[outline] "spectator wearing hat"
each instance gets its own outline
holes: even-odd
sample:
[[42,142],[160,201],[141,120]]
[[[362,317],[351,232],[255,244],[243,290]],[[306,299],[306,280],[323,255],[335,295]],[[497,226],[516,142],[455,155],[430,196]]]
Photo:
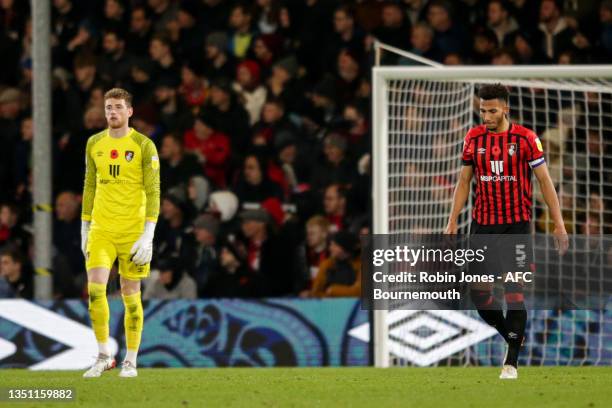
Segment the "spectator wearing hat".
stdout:
[[208,179],[201,175],[194,175],[189,180],[188,186],[187,188],[189,204],[189,210],[190,214],[195,215],[202,213],[206,210],[211,187],[211,185]]
[[304,110],[302,119],[305,128],[312,133],[322,133],[321,138],[338,113],[338,109],[336,89],[336,79],[331,75],[325,75],[322,79],[318,81],[307,95],[307,102]]
[[214,214],[220,219],[220,230],[219,235],[222,237],[226,237],[237,232],[240,229],[238,217],[236,217],[239,206],[239,202],[237,197],[231,190],[221,190],[211,193],[209,197],[207,212]]
[[236,79],[231,86],[237,95],[240,102],[249,114],[249,124],[253,125],[259,120],[262,109],[267,96],[267,91],[260,81],[260,68],[256,61],[250,60],[246,60],[239,64],[236,71]]
[[205,292],[206,297],[221,297],[230,298],[251,297],[251,288],[249,282],[253,275],[248,269],[246,265],[246,250],[242,244],[232,239],[228,239],[223,241],[219,248],[219,256],[217,273],[212,276]]
[[125,43],[127,52],[132,55],[140,57],[148,57],[148,49],[151,37],[153,33],[151,16],[148,8],[142,5],[132,8],[130,15],[129,31],[127,34]]
[[346,157],[347,143],[346,138],[340,134],[335,132],[331,132],[326,137],[323,144],[324,161],[316,167],[313,173],[311,183],[314,190],[321,193],[325,187],[335,183],[349,186],[353,184],[356,178],[356,166],[348,161]]
[[294,265],[292,261],[291,253],[285,242],[274,232],[274,221],[270,213],[264,208],[252,210],[247,210],[241,213],[241,227],[246,250],[246,265],[250,275],[241,282],[246,293],[251,297],[274,296],[281,296],[290,294],[293,290],[294,274]]
[[247,150],[250,131],[248,114],[244,108],[237,100],[231,88],[231,81],[226,78],[219,78],[212,82],[210,90],[210,102],[209,109],[216,122],[216,126],[218,131],[225,134],[230,138],[232,151],[238,155],[243,154]]
[[206,37],[205,48],[205,61],[203,69],[203,73],[205,77],[212,81],[222,77],[231,77],[235,71],[235,62],[233,56],[229,55],[228,50],[228,39],[226,33],[219,31],[217,32],[213,32]]
[[203,168],[205,176],[218,188],[224,188],[226,185],[226,173],[228,166],[228,160],[230,156],[230,141],[227,136],[217,130],[217,125],[215,116],[209,110],[204,110],[195,118],[193,128],[186,131],[184,137],[185,149],[197,156]]
[[231,54],[236,58],[241,59],[245,57],[253,39],[255,31],[252,27],[253,13],[247,4],[236,4],[230,12],[229,25],[232,31],[228,46]]
[[246,203],[260,203],[266,199],[274,197],[283,200],[283,192],[280,185],[270,180],[268,173],[268,167],[266,161],[260,156],[256,154],[248,154],[243,161],[243,168],[238,180],[233,189],[242,207]]
[[312,297],[358,297],[361,293],[361,262],[359,257],[358,238],[352,233],[341,231],[332,235],[329,246],[330,257],[322,262],[319,267],[319,270],[314,280],[309,296]]
[[272,69],[272,73],[267,82],[268,95],[282,100],[286,108],[287,112],[298,112],[303,109],[303,88],[298,76],[299,67],[297,59],[293,56],[288,56],[276,62]]
[[158,278],[146,286],[142,298],[146,300],[151,299],[167,300],[180,299],[197,299],[196,282],[185,272],[180,258],[172,257],[158,262],[157,268],[159,272]]
[[219,257],[220,249],[218,244],[219,238],[220,221],[215,215],[206,213],[198,216],[193,223],[193,246],[189,251],[188,259],[192,260],[190,268],[191,274],[196,281],[198,297],[205,297],[209,291],[208,285],[212,277],[217,274],[219,266]]
[[189,179],[197,174],[201,174],[202,170],[197,158],[191,153],[185,151],[183,144],[183,139],[170,132],[163,137],[159,156],[161,160],[161,164],[160,175],[162,192],[166,192],[170,187],[183,185],[184,187],[189,183]]

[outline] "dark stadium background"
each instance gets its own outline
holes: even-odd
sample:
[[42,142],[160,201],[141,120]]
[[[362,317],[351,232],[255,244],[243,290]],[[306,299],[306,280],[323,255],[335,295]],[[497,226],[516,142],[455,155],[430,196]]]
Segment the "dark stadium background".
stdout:
[[[327,262],[323,272],[337,271],[323,289],[313,284],[318,268],[331,254],[323,242],[339,230],[334,240],[349,259],[358,256],[356,236],[370,229],[371,143],[370,105],[374,39],[446,64],[570,64],[610,62],[612,47],[612,4],[609,0],[557,1],[406,0],[402,1],[251,1],[209,0],[89,1],[53,0],[52,5],[52,145],[54,217],[53,226],[53,298],[83,298],[85,274],[80,248],[80,196],[82,189],[86,138],[105,127],[102,94],[111,87],[124,87],[134,95],[133,127],[151,137],[160,151],[163,195],[155,242],[154,268],[164,268],[163,280],[144,297],[231,297],[356,295],[359,291],[358,273],[351,262]],[[32,28],[27,1],[5,0],[0,3],[0,48],[3,61],[0,80],[0,247],[11,252],[22,264],[20,275],[0,280],[0,296],[32,298],[32,137]],[[250,216],[265,219],[269,237],[261,248],[242,232],[239,214],[246,209],[256,210]],[[319,248],[307,245],[305,223],[315,215],[313,238]],[[408,60],[384,54],[384,64],[411,64]],[[546,23],[555,30],[549,38],[541,29]],[[333,282],[341,287],[340,292],[326,291]],[[204,142],[196,137],[197,133],[210,135]],[[607,210],[610,197],[601,197]]]

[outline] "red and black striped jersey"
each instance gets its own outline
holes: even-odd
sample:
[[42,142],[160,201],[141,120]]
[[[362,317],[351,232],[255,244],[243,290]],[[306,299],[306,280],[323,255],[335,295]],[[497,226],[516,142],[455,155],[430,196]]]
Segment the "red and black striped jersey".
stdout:
[[532,200],[531,169],[546,163],[541,142],[534,132],[522,126],[511,123],[507,132],[493,133],[488,131],[485,125],[480,125],[469,130],[465,137],[462,158],[463,164],[473,166],[476,183],[476,198],[472,216],[475,221],[483,225],[508,224],[529,221],[531,216]]

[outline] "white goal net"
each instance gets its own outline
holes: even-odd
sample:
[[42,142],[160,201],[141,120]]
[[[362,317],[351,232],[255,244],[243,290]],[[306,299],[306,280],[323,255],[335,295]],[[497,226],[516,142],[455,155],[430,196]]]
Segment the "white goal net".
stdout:
[[[542,142],[549,170],[560,198],[564,220],[569,234],[610,234],[612,227],[612,75],[612,68],[604,66],[572,67],[495,67],[422,68],[383,67],[374,69],[374,232],[399,238],[413,234],[442,233],[448,220],[454,187],[460,170],[463,139],[468,129],[479,123],[477,89],[484,83],[503,83],[510,91],[510,120],[536,131]],[[505,350],[503,340],[482,323],[475,312],[427,311],[376,312],[374,333],[376,365],[478,365],[500,365]],[[530,311],[522,364],[612,364],[612,301],[606,310]],[[534,183],[533,231],[543,233],[552,231],[552,223],[542,196]],[[468,205],[460,217],[460,232],[468,233],[471,209]],[[607,259],[599,259],[602,279],[612,280]]]

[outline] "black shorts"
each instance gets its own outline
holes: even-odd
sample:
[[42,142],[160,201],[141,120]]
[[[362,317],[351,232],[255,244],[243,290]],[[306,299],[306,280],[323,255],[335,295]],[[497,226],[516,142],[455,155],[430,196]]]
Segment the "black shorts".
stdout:
[[[533,272],[534,268],[533,261],[534,258],[530,222],[523,222],[510,224],[488,225],[482,225],[472,220],[470,228],[470,240],[472,248],[487,246],[485,261],[481,263],[472,263],[469,270],[471,274],[492,274],[496,277],[509,272]],[[496,237],[475,237],[475,235],[489,235],[494,233]]]
[[523,222],[508,224],[487,225],[483,225],[476,222],[477,221],[472,221],[470,228],[470,234],[521,234],[526,235],[530,234],[530,222]]

